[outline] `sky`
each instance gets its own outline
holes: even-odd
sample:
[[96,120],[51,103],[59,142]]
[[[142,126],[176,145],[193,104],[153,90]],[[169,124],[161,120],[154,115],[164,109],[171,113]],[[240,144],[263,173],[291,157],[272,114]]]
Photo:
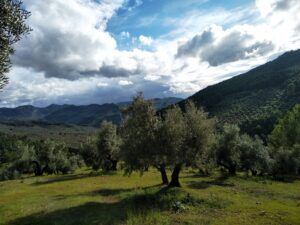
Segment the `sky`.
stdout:
[[128,101],[138,92],[142,91],[146,98],[180,97],[185,98],[208,86],[240,74],[277,57],[284,52],[300,48],[300,0],[150,0],[52,0],[46,1],[24,0],[24,7],[32,13],[26,23],[32,28],[32,32],[15,45],[16,52],[11,58],[13,65],[9,74],[10,83],[0,92],[0,107],[13,107],[29,104],[42,107],[52,104],[67,104],[84,105]]

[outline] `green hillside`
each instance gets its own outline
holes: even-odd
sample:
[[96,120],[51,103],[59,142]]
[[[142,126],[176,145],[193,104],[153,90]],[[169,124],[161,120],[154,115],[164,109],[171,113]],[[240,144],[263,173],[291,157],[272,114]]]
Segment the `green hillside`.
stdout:
[[[292,108],[296,103],[300,103],[300,50],[286,53],[275,60],[252,70],[244,74],[235,77],[215,85],[205,88],[192,96],[187,100],[193,100],[196,104],[205,108],[212,116],[216,116],[222,122],[236,123],[240,125],[243,131],[253,134],[259,134],[264,137],[265,135],[269,134],[278,118]],[[186,100],[179,103],[183,106]]]

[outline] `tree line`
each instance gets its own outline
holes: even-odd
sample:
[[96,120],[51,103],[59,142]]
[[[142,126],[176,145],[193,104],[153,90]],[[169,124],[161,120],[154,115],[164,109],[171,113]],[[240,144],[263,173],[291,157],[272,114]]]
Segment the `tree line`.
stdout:
[[72,151],[73,149],[68,148],[65,144],[57,143],[51,140],[31,141],[26,138],[22,138],[15,136],[11,136],[4,134],[0,134],[0,180],[17,179],[23,174],[33,174],[36,176],[41,176],[46,173],[49,174],[64,174],[72,172],[84,165],[82,158],[77,152]]
[[[161,175],[162,183],[172,186],[180,186],[180,172],[187,167],[197,168],[201,173],[208,175],[217,168],[221,168],[231,175],[235,175],[239,171],[250,173],[254,176],[270,175],[276,178],[283,178],[287,175],[300,175],[300,105],[296,105],[285,117],[279,120],[273,131],[268,137],[266,143],[257,136],[253,137],[242,133],[237,125],[231,124],[219,125],[217,118],[210,118],[207,112],[200,108],[197,108],[193,102],[188,102],[183,109],[175,105],[169,108],[162,113],[156,113],[152,100],[145,100],[142,94],[137,94],[129,106],[123,109],[123,123],[119,126],[107,121],[103,121],[96,136],[88,137],[78,150],[72,149],[63,144],[48,140],[42,141],[31,141],[16,136],[0,135],[0,179],[15,179],[26,173],[33,173],[36,177],[45,174],[64,174],[69,173],[84,165],[91,167],[96,171],[100,169],[104,171],[115,171],[119,168],[124,170],[128,175],[137,170],[142,174],[155,167]],[[168,170],[172,170],[170,179],[167,175]]]
[[[204,110],[195,106],[192,102],[188,102],[183,110],[175,105],[166,110],[161,116],[156,114],[152,100],[145,100],[141,93],[133,98],[132,104],[123,110],[123,122],[119,127],[109,122],[102,123],[98,137],[89,140],[82,145],[81,153],[86,164],[93,167],[93,169],[116,170],[118,161],[127,174],[137,171],[144,173],[151,167],[156,168],[161,174],[162,183],[172,186],[180,186],[179,176],[181,171],[184,167],[198,168],[203,173],[208,174],[216,168],[224,168],[229,174],[234,175],[239,171],[250,173],[254,176],[272,175],[276,178],[282,178],[286,175],[300,175],[300,105],[296,105],[293,110],[277,123],[273,131],[269,136],[267,144],[262,141],[260,137],[256,136],[252,137],[247,134],[242,134],[239,127],[233,124],[218,125],[217,118],[210,118]],[[166,169],[172,169],[171,180],[167,177]]]

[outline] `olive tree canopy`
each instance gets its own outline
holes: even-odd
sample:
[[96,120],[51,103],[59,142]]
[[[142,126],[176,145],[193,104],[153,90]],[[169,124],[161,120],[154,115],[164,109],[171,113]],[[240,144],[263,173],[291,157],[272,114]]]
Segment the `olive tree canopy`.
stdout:
[[29,17],[30,13],[23,8],[22,7],[22,1],[16,0],[1,0],[0,3],[0,90],[7,84],[8,80],[7,76],[5,75],[9,70],[11,65],[10,56],[14,51],[13,45],[20,40],[22,36],[30,31],[30,28],[25,24],[25,20]]

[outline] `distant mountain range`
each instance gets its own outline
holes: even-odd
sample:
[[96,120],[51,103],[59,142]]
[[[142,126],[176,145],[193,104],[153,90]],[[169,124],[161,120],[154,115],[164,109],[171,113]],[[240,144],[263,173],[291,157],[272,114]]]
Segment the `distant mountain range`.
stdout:
[[[117,124],[121,122],[121,113],[120,109],[127,106],[131,102],[121,102],[123,103],[112,104],[114,103],[100,105],[96,104],[79,106],[73,105],[54,105],[54,104],[44,108],[35,107],[31,105],[22,106],[14,108],[0,108],[0,121],[4,122],[11,121],[38,121],[50,123],[54,123],[73,124],[83,126],[92,126],[96,127],[100,125],[103,120],[111,121]],[[153,99],[156,109],[159,110],[168,106],[177,103],[183,99],[170,97],[171,98]]]
[[263,138],[272,131],[275,122],[295,105],[300,102],[300,50],[285,53],[275,60],[258,67],[244,74],[235,77],[215,85],[210,86],[198,92],[186,100],[179,103],[182,108],[188,99],[195,102],[198,106],[202,106],[205,110],[209,112],[211,116],[216,116],[222,122],[235,123],[240,125],[242,130],[250,134],[260,134]]
[[[271,132],[276,121],[281,117],[296,104],[300,102],[300,50],[285,53],[273,61],[272,61],[256,68],[246,73],[208,87],[198,92],[187,99],[184,100],[177,98],[154,99],[156,109],[162,111],[170,105],[178,103],[183,109],[185,104],[188,100],[194,101],[199,107],[203,107],[212,116],[216,116],[221,123],[234,123],[239,125],[243,131],[253,135],[257,134],[264,138]],[[121,115],[120,108],[129,104],[131,102],[122,102],[124,103],[80,106],[70,105],[51,105],[45,108],[39,108],[31,106],[21,106],[13,109],[7,108],[0,108],[0,121],[40,121],[50,123],[60,123],[91,126],[98,127],[102,120],[108,120],[118,124],[121,120]]]

